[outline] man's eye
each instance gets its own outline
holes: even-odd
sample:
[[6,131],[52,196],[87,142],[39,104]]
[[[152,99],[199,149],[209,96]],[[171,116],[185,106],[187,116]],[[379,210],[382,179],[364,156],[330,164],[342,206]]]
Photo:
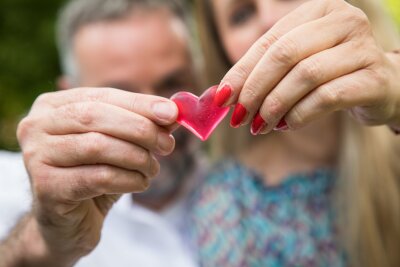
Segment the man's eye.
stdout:
[[232,14],[230,17],[229,22],[231,26],[239,26],[247,22],[256,12],[256,8],[254,4],[250,3],[236,9]]

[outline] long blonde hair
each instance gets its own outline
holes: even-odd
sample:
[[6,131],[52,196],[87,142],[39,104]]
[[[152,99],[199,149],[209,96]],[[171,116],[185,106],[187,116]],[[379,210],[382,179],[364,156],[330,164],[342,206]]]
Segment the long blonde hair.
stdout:
[[[347,251],[351,266],[376,267],[396,267],[400,265],[400,136],[396,137],[386,126],[378,127],[365,127],[355,122],[344,113],[341,120],[340,147],[338,158],[338,171],[339,175],[334,202],[338,212],[338,221],[341,232],[340,240]],[[207,85],[217,84],[231,66],[221,45],[209,1],[205,0],[196,0],[195,11],[198,24],[197,28],[206,66],[205,70]],[[389,51],[400,46],[399,36],[379,0],[351,0],[350,3],[362,9],[370,19],[373,30],[382,47]],[[221,127],[212,141],[212,146],[216,155],[235,154],[247,144],[242,141],[249,135],[239,131],[226,133],[226,127]]]

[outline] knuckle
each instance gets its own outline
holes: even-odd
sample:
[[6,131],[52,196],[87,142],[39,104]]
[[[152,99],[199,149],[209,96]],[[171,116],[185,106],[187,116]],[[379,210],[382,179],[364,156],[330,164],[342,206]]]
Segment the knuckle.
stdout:
[[65,135],[63,136],[57,137],[50,145],[52,146],[55,151],[59,151],[61,153],[70,152],[77,156],[78,156],[79,151],[79,147],[85,147],[87,143],[85,139],[85,142],[79,142],[76,138],[75,136],[69,135]]
[[53,94],[51,93],[44,93],[40,95],[39,95],[36,99],[33,104],[33,106],[39,106],[49,103],[51,98]]
[[91,195],[92,193],[93,195],[93,190],[87,180],[82,177],[79,177],[79,179],[76,179],[75,184],[71,185],[70,189],[71,191],[69,195],[73,200],[79,200]]
[[323,86],[320,94],[316,94],[315,96],[317,104],[320,108],[321,109],[331,110],[334,106],[342,102],[343,101],[343,97],[344,91],[341,87],[337,87],[333,88],[330,86]]
[[354,58],[359,66],[367,67],[379,62],[380,64],[381,62],[380,52],[375,46],[375,41],[370,39],[366,40],[362,39],[364,40],[351,40],[347,42],[347,43],[352,51],[369,51],[366,53],[361,53],[356,57],[354,57]]
[[[251,114],[252,113],[257,111],[264,100],[263,96],[260,94],[260,90],[261,86],[257,80],[254,80],[247,82],[241,93],[239,98],[239,102],[246,107],[247,112]],[[173,146],[175,145],[174,143]]]
[[131,99],[130,102],[129,107],[131,111],[136,111],[138,102],[138,96],[137,94],[133,94]]
[[128,186],[127,191],[133,192],[134,193],[138,193],[146,191],[150,186],[151,185],[151,181],[150,179],[139,172],[132,172],[131,176],[129,177],[131,180]]
[[304,125],[305,121],[304,112],[298,107],[294,107],[291,111],[289,117],[288,115],[286,122],[287,120],[288,125],[290,125],[290,128],[294,129],[298,129],[302,127]]
[[152,157],[149,164],[149,171],[150,177],[154,177],[158,175],[160,172],[160,165],[158,161],[154,158]]
[[369,75],[374,81],[378,88],[383,89],[387,88],[388,86],[388,80],[389,82],[388,74],[387,72],[380,70],[372,70],[374,71],[370,71]]
[[321,71],[320,64],[315,60],[307,60],[300,63],[297,68],[297,72],[300,78],[301,79],[308,82],[312,84],[315,84],[321,77]]
[[152,124],[150,121],[143,119],[137,123],[136,126],[136,131],[139,136],[149,136],[153,129]]
[[268,103],[264,106],[266,106],[268,110],[267,113],[268,116],[273,120],[282,116],[285,112],[285,106],[276,94],[272,94],[272,92],[268,97],[266,102]]
[[282,36],[282,34],[275,29],[274,31],[270,31],[266,34],[268,34],[268,38],[266,38],[265,37],[266,41],[265,45],[269,45],[269,46],[273,44],[279,40],[280,36]]
[[33,144],[29,144],[31,145],[26,145],[22,150],[22,155],[25,162],[28,163],[32,162],[37,155],[38,155],[39,151]]
[[149,153],[147,150],[141,149],[135,153],[135,158],[136,164],[140,166],[145,167],[145,169],[149,167],[151,163]]
[[291,39],[289,38],[285,38],[277,42],[272,45],[270,50],[271,52],[271,59],[277,63],[280,64],[288,65],[292,65],[295,63],[299,53],[297,47],[296,43]]
[[368,27],[369,27],[370,23],[369,22],[368,16],[359,8],[355,7],[353,7],[354,13],[353,18],[354,16],[354,20],[359,26]]
[[145,191],[150,187],[151,183],[150,179],[141,175],[140,176],[139,178],[140,180],[137,190],[139,192],[143,192]]
[[347,43],[352,51],[356,51],[360,50],[364,48],[364,44],[363,42],[359,42],[354,40],[349,40]]
[[279,40],[279,34],[276,32],[269,31],[260,38],[260,49],[259,53],[262,55],[263,54],[275,43]]
[[115,176],[115,173],[110,167],[106,166],[102,166],[98,167],[95,173],[96,177],[96,181],[95,184],[98,189],[99,189],[100,193],[104,194],[107,190],[112,184]]
[[244,64],[237,64],[234,68],[232,72],[229,76],[233,78],[241,81],[245,81],[249,75],[250,73],[250,69]]
[[[364,104],[368,106],[372,106],[379,105],[387,107],[392,101],[391,96],[393,95],[389,91],[390,86],[389,84],[390,82],[389,73],[382,69],[375,69],[373,70],[367,70],[367,74],[374,89],[368,91],[368,93],[364,93]],[[361,85],[358,85],[358,88],[351,88],[354,90],[361,89]]]
[[73,106],[75,107],[73,110],[75,116],[80,124],[81,124],[88,127],[94,124],[95,118],[94,113],[95,115],[96,109],[93,104],[85,103],[87,104],[77,104]]
[[362,65],[367,66],[380,66],[384,64],[384,60],[382,57],[381,53],[377,47],[373,44],[374,47],[360,47],[359,49],[369,50],[369,52],[368,53],[364,53],[360,60]]
[[96,109],[94,104],[88,103],[76,103],[72,104],[66,105],[60,108],[61,112],[62,113],[64,117],[69,118],[75,121],[84,126],[89,127],[94,124],[95,120]]
[[17,137],[20,142],[26,138],[31,130],[35,125],[35,120],[28,116],[28,117],[23,118],[19,123],[17,129]]
[[241,95],[241,99],[246,99],[247,102],[245,103],[254,103],[254,101],[258,100],[259,96],[260,96],[259,92],[260,84],[257,80],[253,79],[247,83],[243,89]]
[[135,128],[135,134],[138,138],[142,139],[147,140],[153,145],[156,146],[157,144],[157,135],[154,126],[154,124],[150,121],[146,119],[142,119],[136,123]]
[[101,134],[96,132],[92,132],[87,134],[86,135],[84,142],[82,142],[84,146],[84,152],[87,156],[92,157],[97,157],[104,151],[104,147],[106,147],[105,142],[106,142],[104,136]]
[[349,25],[354,25],[354,26],[357,30],[358,31],[368,29],[370,28],[370,25],[369,20],[366,14],[359,8],[352,6],[351,5],[347,11],[341,11],[345,18],[345,21],[349,23]]
[[[358,51],[367,50],[365,49],[371,50],[370,48],[370,44],[374,42],[374,41],[369,40],[365,41],[366,40],[359,41],[361,40],[356,40],[352,39],[352,40],[347,41],[347,45],[349,45],[350,50],[353,51]],[[369,54],[370,53],[366,53],[364,54]],[[363,55],[365,56],[367,55]]]

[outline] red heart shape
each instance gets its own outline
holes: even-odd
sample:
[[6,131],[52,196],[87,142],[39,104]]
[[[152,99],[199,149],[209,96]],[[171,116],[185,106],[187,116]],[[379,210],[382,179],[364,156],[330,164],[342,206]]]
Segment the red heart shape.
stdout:
[[213,131],[229,112],[229,107],[219,107],[214,103],[214,99],[218,86],[213,86],[205,91],[200,97],[188,92],[179,92],[172,96],[171,100],[175,102],[179,111],[177,122],[192,132],[203,141],[207,140]]

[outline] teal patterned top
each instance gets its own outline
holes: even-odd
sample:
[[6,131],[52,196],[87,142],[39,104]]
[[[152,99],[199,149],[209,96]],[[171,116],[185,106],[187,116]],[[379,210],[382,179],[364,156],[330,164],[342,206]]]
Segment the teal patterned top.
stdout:
[[239,266],[296,267],[300,266],[315,267],[340,267],[345,266],[344,254],[336,242],[337,232],[335,228],[335,217],[332,209],[331,195],[335,180],[333,172],[326,170],[319,170],[309,174],[292,175],[278,186],[268,187],[263,184],[259,175],[235,162],[227,161],[217,166],[205,181],[204,185],[196,191],[190,203],[191,209],[190,225],[191,237],[195,244],[201,266]]

